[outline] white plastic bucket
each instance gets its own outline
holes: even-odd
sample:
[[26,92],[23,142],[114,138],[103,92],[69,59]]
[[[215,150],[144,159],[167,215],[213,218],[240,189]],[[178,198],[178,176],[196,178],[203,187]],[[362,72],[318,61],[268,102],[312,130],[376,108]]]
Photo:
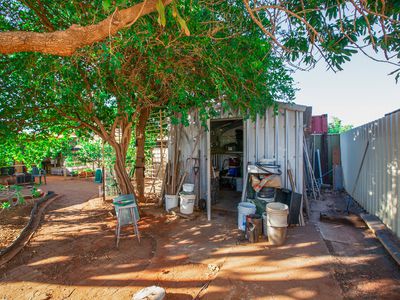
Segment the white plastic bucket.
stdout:
[[183,184],[183,191],[187,193],[192,193],[194,190],[194,184],[186,183],[187,184]]
[[248,202],[240,202],[238,206],[238,229],[242,230],[243,231],[245,230],[246,222],[246,216],[250,214],[254,214],[256,211],[256,205],[252,203]]
[[280,227],[268,226],[267,228],[267,232],[268,240],[271,245],[275,245],[278,246],[283,245],[286,239],[287,231],[287,227]]
[[266,206],[267,220],[267,224],[268,226],[279,227],[287,227],[288,225],[287,219],[288,217],[288,206],[285,204],[277,202],[271,202],[273,203],[268,203]]
[[237,177],[236,180],[236,191],[241,192],[243,191],[243,178],[241,177]]
[[184,214],[191,214],[193,213],[194,205],[196,197],[194,194],[180,194],[180,212]]
[[178,206],[178,201],[179,197],[176,195],[165,195],[165,205],[166,211],[170,212],[169,211],[169,210]]

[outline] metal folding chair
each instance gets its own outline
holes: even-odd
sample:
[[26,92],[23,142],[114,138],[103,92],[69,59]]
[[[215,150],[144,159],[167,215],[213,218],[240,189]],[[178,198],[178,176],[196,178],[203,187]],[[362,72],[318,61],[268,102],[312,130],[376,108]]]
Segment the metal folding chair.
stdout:
[[129,194],[127,195],[121,195],[113,199],[113,203],[114,205],[117,218],[116,237],[116,246],[118,247],[119,243],[121,227],[128,225],[133,225],[135,234],[137,237],[140,244],[140,235],[137,222],[138,222],[140,218],[138,209],[134,195]]

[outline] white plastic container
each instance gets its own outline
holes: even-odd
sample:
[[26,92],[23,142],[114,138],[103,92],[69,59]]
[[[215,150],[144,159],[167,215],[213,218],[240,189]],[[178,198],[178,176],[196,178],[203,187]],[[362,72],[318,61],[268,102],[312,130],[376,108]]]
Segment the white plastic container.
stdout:
[[194,194],[180,194],[180,212],[183,214],[191,214],[193,213],[194,205],[196,197]]
[[267,220],[267,224],[268,226],[279,227],[287,227],[288,225],[288,206],[285,204],[277,202],[271,202],[273,203],[268,203],[266,206]]
[[241,177],[237,177],[236,180],[236,191],[241,192],[243,191],[243,178]]
[[152,285],[154,286],[147,287],[143,289],[142,289],[133,295],[132,300],[150,300],[148,299],[155,300],[163,300],[165,297],[166,292],[165,291],[163,288],[156,286]]
[[271,245],[279,246],[283,245],[286,239],[287,231],[287,227],[279,227],[267,226],[267,232],[268,240]]
[[256,211],[256,205],[252,203],[248,202],[240,202],[238,206],[238,229],[242,230],[243,231],[245,230],[246,222],[246,216],[250,214],[254,214]]
[[194,184],[186,183],[187,184],[183,184],[182,189],[183,187],[183,192],[188,193],[192,193],[194,190]]
[[273,245],[279,246],[284,244],[286,238],[288,222],[287,223],[289,210],[287,205],[277,202],[273,202],[266,205],[267,233],[269,242]]
[[178,206],[178,202],[179,198],[177,195],[165,195],[165,205],[166,211],[170,212],[169,211],[169,210]]

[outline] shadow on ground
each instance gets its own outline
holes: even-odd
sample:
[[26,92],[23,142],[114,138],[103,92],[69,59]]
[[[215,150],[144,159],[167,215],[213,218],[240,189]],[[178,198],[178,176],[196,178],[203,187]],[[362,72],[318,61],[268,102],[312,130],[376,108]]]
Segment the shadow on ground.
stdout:
[[[89,182],[76,184],[77,189],[73,190],[72,183],[67,187],[68,193],[50,208],[41,227],[29,244],[13,261],[0,270],[0,294],[7,299],[94,299],[101,298],[129,299],[138,290],[149,285],[159,285],[167,290],[167,299],[192,299],[198,297],[206,299],[254,299],[258,298],[291,299],[318,299],[363,298],[390,297],[399,293],[399,270],[384,262],[387,258],[378,246],[372,236],[364,235],[365,230],[350,228],[330,227],[319,232],[323,226],[314,220],[304,227],[289,228],[286,245],[274,247],[264,240],[256,244],[249,244],[243,241],[240,233],[236,228],[236,217],[228,215],[215,214],[211,223],[203,216],[195,220],[176,219],[163,214],[160,209],[148,208],[140,221],[141,243],[133,236],[133,229],[129,227],[124,229],[125,236],[121,240],[119,250],[115,246],[115,220],[110,206],[102,203],[100,199],[87,200],[96,187]],[[324,238],[324,233],[337,230],[341,234],[353,229],[358,231],[348,236],[352,243],[334,242]],[[383,266],[379,276],[362,277],[364,271],[378,264]],[[377,293],[376,286],[382,291]],[[352,236],[356,236],[354,244]]]

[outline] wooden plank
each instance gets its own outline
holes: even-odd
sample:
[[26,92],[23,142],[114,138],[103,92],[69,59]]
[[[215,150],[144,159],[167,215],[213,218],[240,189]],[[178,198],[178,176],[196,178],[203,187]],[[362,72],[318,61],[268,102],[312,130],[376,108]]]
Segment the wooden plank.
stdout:
[[166,193],[167,188],[168,172],[169,164],[168,162],[165,168],[166,169],[164,173],[162,184],[162,186],[160,198],[158,204],[158,206],[162,206],[163,201],[165,193]]

